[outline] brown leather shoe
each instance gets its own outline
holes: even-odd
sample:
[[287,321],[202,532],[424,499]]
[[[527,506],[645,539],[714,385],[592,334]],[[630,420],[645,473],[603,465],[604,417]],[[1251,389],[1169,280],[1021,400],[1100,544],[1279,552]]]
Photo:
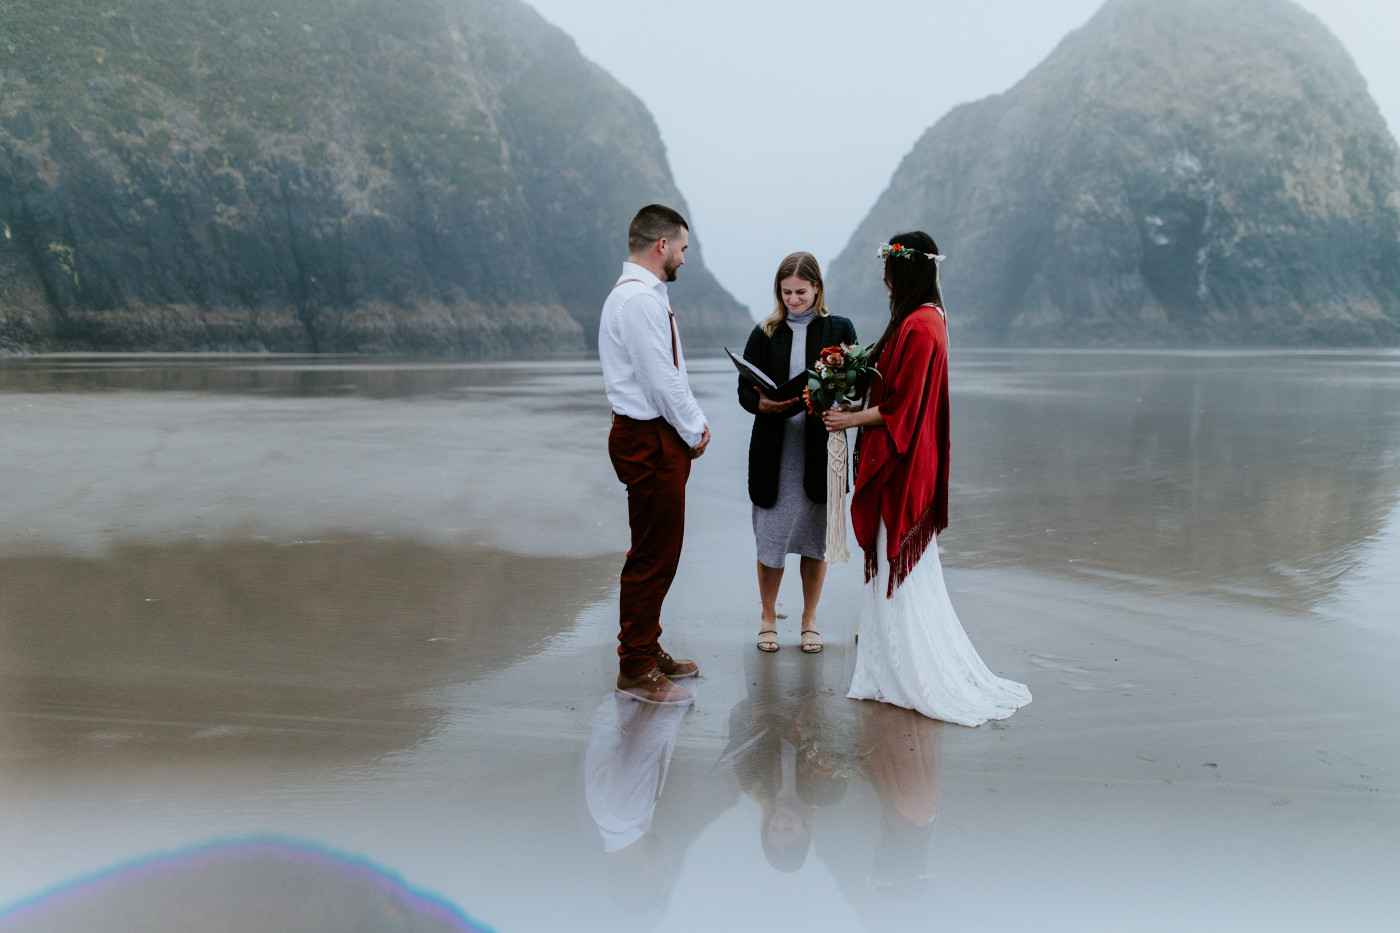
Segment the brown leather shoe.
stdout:
[[687,689],[674,683],[654,667],[645,673],[636,677],[618,676],[616,691],[640,702],[665,706],[682,706],[692,704],[694,697]]
[[699,672],[698,664],[690,660],[672,658],[665,650],[658,650],[655,659],[657,667],[663,675],[673,680],[697,676]]

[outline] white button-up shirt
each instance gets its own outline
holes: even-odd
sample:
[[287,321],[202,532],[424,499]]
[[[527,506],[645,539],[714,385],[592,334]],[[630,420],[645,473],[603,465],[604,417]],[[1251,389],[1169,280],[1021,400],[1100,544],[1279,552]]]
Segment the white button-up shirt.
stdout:
[[675,337],[675,359],[673,363],[673,331],[667,286],[645,267],[624,261],[622,274],[602,307],[598,344],[607,397],[615,413],[639,420],[666,418],[690,448],[699,444],[707,421],[689,386],[678,333]]

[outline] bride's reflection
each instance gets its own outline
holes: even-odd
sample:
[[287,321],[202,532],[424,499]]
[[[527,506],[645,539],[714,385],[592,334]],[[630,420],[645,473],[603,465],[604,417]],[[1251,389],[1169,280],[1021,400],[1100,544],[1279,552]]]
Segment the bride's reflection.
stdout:
[[861,704],[865,775],[880,801],[881,815],[870,880],[878,888],[889,888],[930,877],[928,867],[935,821],[938,815],[941,785],[942,733],[943,723],[889,704]]
[[770,865],[779,871],[794,872],[802,867],[809,851],[818,810],[841,802],[856,761],[852,744],[855,706],[823,683],[821,656],[793,654],[789,657],[765,655],[750,658],[746,664],[748,697],[735,706],[730,717],[728,743],[720,763],[731,763],[741,788],[761,809],[759,832],[762,849]]
[[588,810],[601,836],[608,861],[609,886],[619,905],[642,909],[660,904],[671,889],[672,877],[666,854],[652,829],[655,811],[665,783],[680,723],[689,707],[658,706],[611,694],[598,705],[584,761],[584,793]]

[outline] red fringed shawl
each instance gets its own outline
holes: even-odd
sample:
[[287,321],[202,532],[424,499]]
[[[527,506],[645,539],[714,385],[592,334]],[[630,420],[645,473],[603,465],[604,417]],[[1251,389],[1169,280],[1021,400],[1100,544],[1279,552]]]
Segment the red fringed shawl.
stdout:
[[868,583],[878,573],[876,538],[881,517],[887,532],[887,554],[891,569],[887,598],[902,583],[936,535],[948,525],[949,425],[946,323],[940,310],[929,304],[912,311],[882,350],[868,405],[879,408],[885,424],[861,430],[857,444],[858,468],[851,508],[853,530],[865,557],[865,578]]

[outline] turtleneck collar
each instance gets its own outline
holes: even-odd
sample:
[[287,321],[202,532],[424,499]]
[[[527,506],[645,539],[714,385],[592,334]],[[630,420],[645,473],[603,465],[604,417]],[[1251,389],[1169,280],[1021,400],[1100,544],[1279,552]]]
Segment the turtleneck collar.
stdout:
[[816,316],[816,312],[815,308],[810,308],[806,311],[801,313],[794,313],[788,310],[786,319],[789,325],[804,325],[810,322]]

